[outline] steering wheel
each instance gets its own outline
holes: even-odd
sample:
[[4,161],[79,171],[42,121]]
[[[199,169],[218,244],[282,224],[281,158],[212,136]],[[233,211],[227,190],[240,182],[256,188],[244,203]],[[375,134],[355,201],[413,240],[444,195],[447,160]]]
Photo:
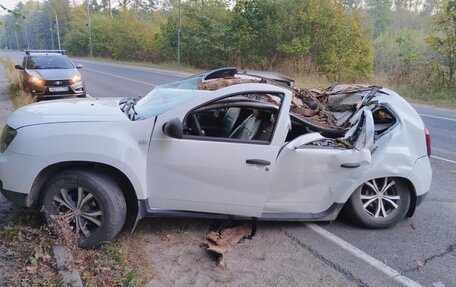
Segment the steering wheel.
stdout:
[[195,134],[199,136],[204,136],[205,134],[202,129],[198,118],[195,113],[192,113],[190,116],[191,122],[190,127],[194,133]]

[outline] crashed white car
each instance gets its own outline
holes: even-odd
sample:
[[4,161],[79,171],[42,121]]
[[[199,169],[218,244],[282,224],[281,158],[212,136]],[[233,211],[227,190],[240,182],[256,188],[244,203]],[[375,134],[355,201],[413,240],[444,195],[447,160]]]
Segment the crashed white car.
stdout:
[[6,197],[29,206],[37,205],[52,213],[63,213],[81,237],[81,245],[92,246],[115,237],[124,224],[127,213],[133,214],[138,220],[146,216],[181,216],[270,220],[333,221],[343,208],[352,220],[369,228],[384,228],[395,224],[406,216],[411,216],[431,187],[430,138],[417,112],[401,97],[393,91],[374,86],[335,86],[322,91],[295,88],[290,79],[269,74],[241,72],[233,68],[225,68],[156,88],[141,99],[75,99],[33,104],[19,109],[10,116],[2,133],[0,145],[0,188]]

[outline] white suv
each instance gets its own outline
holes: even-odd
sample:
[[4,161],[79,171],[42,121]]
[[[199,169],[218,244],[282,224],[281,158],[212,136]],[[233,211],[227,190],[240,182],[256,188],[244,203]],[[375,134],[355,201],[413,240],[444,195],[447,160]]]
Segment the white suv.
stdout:
[[354,222],[372,228],[382,228],[390,226],[413,213],[429,190],[431,182],[430,151],[430,138],[418,114],[405,100],[392,91],[377,87],[355,86],[338,86],[319,92],[292,87],[253,75],[234,74],[208,79],[200,76],[156,88],[142,99],[72,99],[33,104],[19,109],[9,117],[0,140],[0,188],[6,197],[29,206],[38,205],[53,213],[64,213],[81,237],[82,246],[92,246],[115,237],[122,227],[128,212],[136,215],[137,221],[146,216],[183,216],[272,220],[303,220],[307,221],[334,220],[343,206]]

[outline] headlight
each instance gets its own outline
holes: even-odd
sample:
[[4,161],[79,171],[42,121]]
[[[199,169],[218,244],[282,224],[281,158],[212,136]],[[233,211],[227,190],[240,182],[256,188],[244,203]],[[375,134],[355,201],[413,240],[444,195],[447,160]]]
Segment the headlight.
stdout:
[[17,134],[17,133],[18,132],[7,125],[3,128],[3,130],[0,137],[0,153],[2,153],[7,149],[9,145],[13,140]]
[[35,76],[31,76],[29,79],[29,83],[30,82],[36,86],[40,86],[41,87],[45,85],[45,81],[44,80],[40,78]]
[[82,80],[80,75],[77,75],[73,77],[70,81],[72,84],[79,82],[83,81]]

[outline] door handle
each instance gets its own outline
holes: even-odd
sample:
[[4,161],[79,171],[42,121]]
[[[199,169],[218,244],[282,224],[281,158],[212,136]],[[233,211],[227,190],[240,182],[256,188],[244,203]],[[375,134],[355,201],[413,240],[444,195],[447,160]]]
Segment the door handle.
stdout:
[[258,159],[247,159],[246,162],[247,164],[258,165],[267,166],[271,164],[271,162],[266,160]]
[[342,166],[340,167],[345,168],[357,168],[361,166],[361,163],[344,163],[340,165]]

